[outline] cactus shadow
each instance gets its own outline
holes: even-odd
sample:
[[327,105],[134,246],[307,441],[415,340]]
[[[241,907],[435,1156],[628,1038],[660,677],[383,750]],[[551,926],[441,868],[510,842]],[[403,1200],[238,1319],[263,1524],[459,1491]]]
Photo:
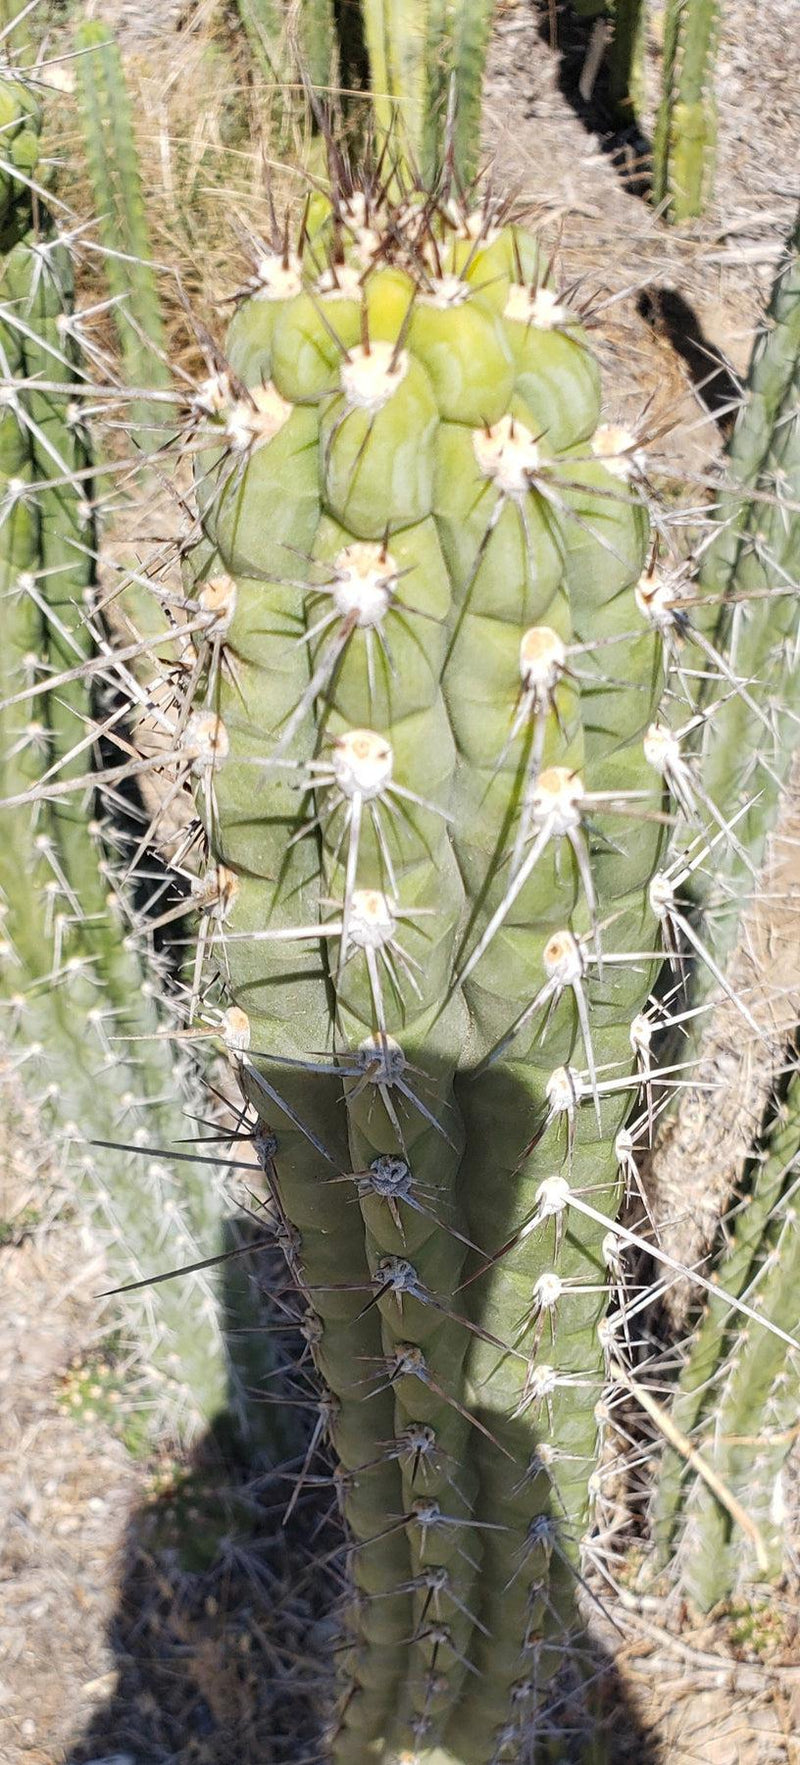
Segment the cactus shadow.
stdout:
[[676,288],[666,286],[652,285],[639,294],[636,303],[638,313],[652,329],[665,337],[684,363],[697,396],[714,419],[722,435],[727,438],[733,427],[743,394],[743,389],[723,351],[705,334],[692,306]]
[[[305,1346],[284,1306],[274,1307],[259,1349],[258,1328],[252,1322],[271,1291],[286,1289],[284,1259],[274,1250],[257,1248],[224,1264],[222,1302],[229,1370],[229,1403],[190,1452],[164,1452],[147,1466],[147,1494],[128,1521],[122,1546],[117,1603],[107,1631],[115,1678],[113,1691],[72,1746],[63,1765],[149,1765],[168,1760],[188,1765],[277,1765],[321,1757],[321,1727],[330,1672],[324,1650],[337,1585],[334,1564],[339,1537],[330,1482],[331,1464],[320,1450],[305,1465],[316,1406],[303,1358]],[[227,1249],[240,1249],[247,1236],[261,1246],[264,1232],[239,1216],[229,1223]],[[293,1513],[286,1521],[286,1505],[302,1468],[307,1474]]]
[[556,55],[558,89],[587,133],[595,137],[602,153],[610,159],[624,190],[647,201],[651,192],[652,141],[635,117],[631,105],[629,121],[624,107],[613,100],[607,53],[610,27],[604,13],[594,18],[582,16],[569,4],[557,6],[557,42],[553,44],[549,7],[538,8],[538,31],[541,38]]
[[[335,1610],[341,1585],[342,1541],[331,1479],[332,1463],[322,1444],[311,1450],[315,1416],[314,1389],[305,1343],[292,1323],[262,1344],[259,1370],[257,1332],[241,1321],[255,1313],[252,1295],[243,1303],[242,1282],[256,1283],[261,1301],[286,1290],[284,1265],[274,1249],[260,1250],[223,1265],[225,1323],[230,1365],[230,1402],[190,1455],[163,1458],[149,1468],[149,1489],[126,1527],[117,1602],[108,1630],[115,1686],[64,1759],[64,1765],[256,1765],[323,1765],[325,1720],[330,1708],[337,1635]],[[569,1646],[548,1688],[545,1710],[536,1725],[535,1765],[662,1765],[662,1749],[637,1709],[620,1660],[613,1615],[587,1601],[571,1572],[560,1577],[559,1614]],[[522,1468],[533,1450],[530,1428],[512,1422],[504,1428],[504,1442]],[[302,1488],[287,1524],[285,1508],[303,1470]],[[231,1243],[242,1243],[242,1221],[231,1225]],[[285,1307],[273,1305],[273,1323],[286,1323]],[[507,1230],[504,1206],[498,1215],[498,1231]]]

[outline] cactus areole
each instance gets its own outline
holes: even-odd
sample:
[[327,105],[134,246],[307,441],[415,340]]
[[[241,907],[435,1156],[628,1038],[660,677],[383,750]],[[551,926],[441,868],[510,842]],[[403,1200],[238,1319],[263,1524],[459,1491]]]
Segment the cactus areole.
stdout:
[[[343,1765],[396,1757],[487,1765],[529,1734],[538,1699],[571,1650],[580,1544],[587,1531],[613,1291],[608,1232],[622,1189],[617,1140],[630,1106],[621,1078],[636,1065],[631,1030],[647,1000],[660,934],[648,891],[661,855],[663,777],[644,751],[663,687],[661,633],[636,600],[649,538],[634,439],[616,425],[600,426],[599,374],[577,312],[544,274],[534,237],[487,204],[474,210],[413,195],[393,204],[365,190],[310,200],[296,246],[262,258],[230,327],[225,368],[199,390],[192,418],[202,539],[188,564],[195,594],[229,582],[223,658],[195,711],[212,715],[216,739],[191,761],[213,858],[238,879],[224,927],[224,966],[238,1030],[230,1055],[263,1125],[263,1159],[286,1223],[291,1270],[316,1320],[311,1331],[349,1543],[341,1692],[331,1729],[332,1757]],[[596,1218],[571,1205],[585,1194]]]

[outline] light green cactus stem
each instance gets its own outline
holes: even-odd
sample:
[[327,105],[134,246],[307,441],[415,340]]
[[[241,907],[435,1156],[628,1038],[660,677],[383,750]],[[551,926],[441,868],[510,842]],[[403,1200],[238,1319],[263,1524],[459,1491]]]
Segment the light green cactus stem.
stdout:
[[726,453],[726,475],[717,508],[718,529],[702,561],[702,584],[708,595],[719,596],[729,588],[738,559],[745,547],[747,530],[762,513],[750,493],[757,491],[761,475],[768,471],[770,454],[795,409],[800,368],[800,216],[786,242],[769,303],[754,346],[747,378],[746,391]]
[[659,928],[648,894],[662,846],[661,782],[643,752],[661,688],[660,637],[637,587],[649,533],[632,436],[600,426],[598,374],[576,315],[537,275],[538,248],[526,232],[443,201],[434,223],[421,195],[395,208],[354,192],[310,209],[300,247],[263,260],[229,336],[230,377],[216,376],[197,392],[198,498],[205,535],[193,575],[224,616],[227,658],[185,734],[213,857],[237,877],[224,930],[231,1047],[240,1049],[241,1081],[264,1124],[263,1157],[289,1225],[293,1274],[320,1320],[316,1348],[352,1547],[347,1678],[332,1748],[341,1765],[396,1755],[486,1765],[526,1733],[549,1677],[571,1650],[576,1566],[596,1452],[609,1294],[619,1244],[607,1235],[621,1192],[618,1136],[629,1107],[634,1021],[649,995]]
[[475,175],[480,159],[481,90],[494,6],[493,0],[411,0],[408,4],[387,3],[383,0],[362,0],[363,26],[369,61],[372,107],[380,134],[394,136],[415,173],[428,188],[434,188],[442,170],[445,154],[449,152],[460,188],[466,188]]
[[692,888],[703,906],[717,961],[725,963],[736,939],[743,907],[752,899],[755,874],[763,859],[767,836],[774,825],[795,745],[794,732],[800,682],[796,642],[798,574],[800,570],[800,518],[795,510],[800,496],[800,232],[794,230],[775,284],[763,331],[756,344],[742,411],[731,441],[728,472],[720,501],[720,526],[701,568],[700,583],[716,613],[714,644],[729,670],[705,694],[702,757],[702,783],[725,819],[736,819],[736,845],[715,852],[713,865],[698,871]]
[[[121,349],[124,373],[129,387],[155,390],[171,386],[171,375],[165,354],[165,338],[159,291],[152,263],[152,251],[139,158],[133,128],[132,110],[119,50],[109,29],[100,22],[85,22],[75,32],[78,91],[83,138],[106,280],[114,302],[114,315]],[[131,424],[138,445],[150,451],[164,442],[164,406],[144,397],[132,405]]]
[[[654,1518],[660,1560],[676,1559],[683,1586],[704,1611],[753,1581],[778,1578],[784,1566],[786,1546],[781,1474],[791,1448],[800,1399],[797,1353],[754,1325],[743,1329],[722,1298],[712,1303],[691,1347],[671,1417],[694,1441],[761,1535],[762,1562],[754,1561],[752,1536],[744,1534],[705,1484],[688,1476],[685,1465],[668,1454],[659,1479]],[[750,1304],[791,1332],[796,1327],[800,1252],[796,1207],[798,1160],[800,1156],[800,1079],[795,1071],[752,1175],[752,1186],[737,1217],[729,1249],[717,1268],[724,1294],[746,1295]]]
[[[188,1107],[190,1071],[160,1035],[166,1027],[129,904],[117,888],[97,815],[104,812],[91,787],[97,722],[104,719],[92,701],[95,539],[86,438],[72,404],[71,385],[83,374],[66,321],[73,310],[70,254],[40,211],[40,226],[21,237],[5,257],[0,282],[0,355],[7,392],[0,427],[0,794],[6,801],[0,859],[2,1027],[32,1095],[42,1106],[43,1131],[59,1140],[61,1161],[74,1172],[86,1210],[108,1245],[110,1268],[118,1281],[132,1281],[214,1254],[223,1241],[223,1214],[230,1211],[216,1174],[171,1161],[169,1147],[187,1136],[187,1119],[176,1099],[176,1073],[185,1067]],[[250,1342],[234,1341],[230,1357],[222,1340],[216,1278],[206,1272],[138,1298],[127,1315],[155,1370],[150,1395],[154,1431],[187,1437],[231,1409],[243,1432],[271,1434],[266,1407],[249,1412],[242,1380],[251,1365]],[[134,1149],[161,1145],[164,1155],[143,1159]],[[92,1148],[92,1138],[122,1142],[119,1150]],[[286,1437],[279,1428],[270,1435],[277,1453]]]
[[[691,888],[703,915],[702,931],[721,970],[725,970],[741,930],[742,912],[752,904],[769,833],[775,825],[794,750],[798,687],[796,587],[800,565],[800,519],[795,511],[800,495],[800,231],[795,227],[777,276],[764,326],[754,349],[743,406],[731,442],[716,534],[703,562],[699,581],[709,597],[703,622],[731,673],[705,692],[701,782],[725,820],[736,820],[736,847],[715,847],[713,861],[695,870]],[[720,1284],[728,1294],[741,1294],[759,1271],[756,1292],[767,1316],[778,1318],[786,1297],[781,1284],[794,1255],[795,1224],[777,1210],[792,1127],[777,1127],[776,1149],[758,1171],[749,1205],[738,1221],[731,1251],[719,1268]],[[708,1419],[719,1394],[731,1341],[728,1313],[717,1303],[693,1343],[673,1416],[686,1434],[707,1423],[714,1448],[713,1463],[727,1481],[748,1458],[716,1444],[733,1426]],[[779,1432],[773,1417],[782,1392],[793,1389],[795,1374],[792,1353],[773,1359],[751,1328],[742,1357],[749,1369],[751,1409],[747,1427],[737,1424],[738,1432],[756,1435]],[[681,1553],[681,1571],[695,1596],[704,1604],[714,1586],[728,1592],[734,1583],[734,1552],[723,1539],[727,1523],[718,1515],[702,1522],[695,1572],[691,1550]],[[681,1513],[682,1467],[669,1457],[660,1486],[655,1518],[660,1560],[665,1561]],[[687,1504],[687,1539],[696,1538],[695,1515],[708,1516],[714,1505],[694,1486]],[[703,1014],[688,1022],[682,1059],[703,1054]],[[714,978],[699,965],[693,975],[694,1004],[707,1000]],[[770,1525],[767,1500],[761,1514],[774,1566],[778,1563],[777,1522]],[[796,1125],[797,1079],[788,1092],[788,1120]],[[773,1368],[765,1384],[757,1383],[763,1366]],[[740,1384],[730,1375],[730,1391],[745,1389]]]
[[714,66],[719,28],[719,0],[667,0],[664,25],[662,89],[653,142],[653,202],[665,205],[665,217],[679,222],[701,214],[713,187],[716,140],[716,106],[714,90]]

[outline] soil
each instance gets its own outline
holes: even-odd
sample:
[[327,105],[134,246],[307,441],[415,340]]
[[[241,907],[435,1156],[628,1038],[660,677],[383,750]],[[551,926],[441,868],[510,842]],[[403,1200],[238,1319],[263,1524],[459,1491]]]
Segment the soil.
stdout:
[[[167,1455],[153,1462],[132,1455],[104,1405],[72,1404],[75,1364],[103,1369],[109,1325],[96,1297],[104,1284],[101,1254],[75,1216],[56,1148],[41,1148],[17,1077],[7,1073],[0,1102],[0,1245],[4,1298],[0,1314],[2,1582],[0,1617],[0,1759],[15,1765],[261,1765],[318,1758],[319,1648],[325,1632],[325,1589],[298,1578],[299,1541],[270,1522],[278,1497],[269,1483],[243,1498],[235,1467],[207,1445],[185,1486],[186,1468]],[[604,305],[597,330],[610,414],[661,433],[653,447],[664,488],[686,484],[699,502],[718,455],[780,248],[798,201],[800,53],[796,0],[726,0],[719,65],[719,165],[714,200],[703,220],[680,230],[664,228],[641,198],[648,143],[633,131],[620,137],[575,95],[585,44],[558,10],[561,56],[548,45],[549,9],[501,0],[496,23],[486,102],[486,148],[497,187],[512,187],[544,215],[566,279],[577,279]],[[594,1631],[615,1664],[605,1670],[614,1758],[688,1765],[799,1765],[800,1661],[795,1597],[787,1583],[763,1610],[701,1622],[673,1602],[621,1594],[612,1613],[626,1640],[595,1616]],[[93,10],[120,23],[135,77],[153,90],[166,81],[189,37],[210,27],[212,7],[111,0]],[[216,1503],[217,1559],[201,1565],[191,1555],[211,1499]],[[221,189],[215,261],[236,255]],[[648,62],[649,126],[659,70],[655,47]],[[220,330],[215,288],[206,292],[206,314]],[[122,1415],[130,1399],[122,1379],[117,1390]]]

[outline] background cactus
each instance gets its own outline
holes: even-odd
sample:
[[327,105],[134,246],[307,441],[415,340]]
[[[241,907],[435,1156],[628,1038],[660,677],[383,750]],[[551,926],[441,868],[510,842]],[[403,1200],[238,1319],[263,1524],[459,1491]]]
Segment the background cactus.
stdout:
[[[61,1135],[87,1217],[94,1218],[118,1281],[138,1279],[213,1255],[236,1230],[222,1183],[224,1159],[215,1175],[170,1160],[170,1151],[187,1133],[187,1117],[176,1093],[176,1075],[182,1073],[187,1108],[199,1101],[197,1075],[166,1035],[178,1025],[139,905],[119,880],[140,840],[135,796],[126,823],[119,822],[126,776],[137,774],[125,736],[126,699],[115,692],[96,652],[101,630],[95,574],[96,534],[91,469],[79,391],[89,383],[74,342],[70,252],[40,203],[34,226],[31,190],[8,179],[5,214],[6,251],[0,284],[0,347],[6,395],[2,423],[2,693],[0,750],[6,821],[0,857],[3,918],[2,987],[4,1024],[31,1094],[42,1106],[43,1131]],[[271,1433],[263,1406],[247,1421],[246,1379],[253,1363],[252,1341],[232,1335],[228,1349],[222,1342],[218,1276],[202,1269],[184,1291],[168,1282],[127,1313],[153,1374],[149,1396],[154,1432],[190,1437],[229,1406],[241,1429],[266,1445]],[[37,112],[23,89],[9,83],[0,88],[16,157],[35,173],[30,137]],[[260,1316],[256,1303],[238,1317],[252,1326]],[[135,1149],[143,1144],[163,1150],[145,1161]],[[97,770],[104,739],[110,770]],[[92,1145],[93,1138],[120,1143],[103,1151]],[[268,1350],[261,1371],[274,1365]]]
[[662,90],[653,143],[653,201],[664,206],[665,217],[679,222],[701,214],[713,185],[716,138],[716,109],[713,82],[719,19],[719,0],[667,0],[663,37]]
[[[746,1126],[738,1165],[743,1165],[755,1122],[760,1121],[796,1025],[796,999],[790,966],[770,978],[756,921],[762,895],[782,886],[761,868],[781,853],[769,845],[789,778],[797,700],[796,595],[798,524],[792,509],[798,495],[797,417],[800,353],[800,289],[796,228],[786,247],[748,375],[747,393],[730,444],[716,512],[698,574],[702,603],[679,605],[686,588],[676,579],[671,641],[702,665],[696,690],[684,673],[685,693],[699,705],[699,715],[686,718],[678,700],[681,728],[666,763],[682,785],[685,838],[693,838],[704,791],[733,833],[695,866],[685,890],[713,966],[694,964],[689,985],[689,1015],[673,1035],[672,1050],[688,1065],[685,1116],[670,1120],[660,1142],[656,1168],[656,1215],[663,1221],[682,1212],[683,1159],[693,1146],[700,1157],[712,1131],[711,1120],[727,1094],[739,1096]],[[695,1239],[682,1238],[682,1254],[691,1261],[709,1248],[737,1175],[736,1159],[722,1146],[719,1171],[706,1185]],[[747,1014],[759,1024],[760,1055],[753,1072],[752,1032],[742,1040]],[[715,1007],[738,996],[734,1037]]]
[[414,172],[427,188],[433,188],[441,171],[445,146],[460,188],[466,188],[476,171],[480,160],[480,126],[483,77],[494,5],[492,0],[415,0],[407,6],[386,8],[379,0],[364,0],[361,8],[374,116],[379,133],[384,136],[394,132]]
[[[152,251],[128,94],[118,48],[108,28],[100,22],[85,22],[75,31],[80,112],[99,241],[103,251],[103,269],[113,302],[113,311],[127,383],[134,388],[158,390],[168,388],[172,378],[165,354],[165,337],[158,288],[151,261]],[[142,397],[135,402],[129,413],[136,445],[150,451],[160,444],[165,418],[164,407]]]
[[[308,1343],[324,1383],[320,1419],[338,1458],[333,1484],[348,1526],[343,1688],[331,1745],[341,1761],[401,1755],[433,1765],[485,1765],[547,1749],[547,1684],[566,1661],[582,1667],[574,1594],[580,1553],[604,1474],[598,1463],[615,1384],[635,1388],[631,1319],[641,1310],[651,1328],[654,1296],[626,1294],[621,1194],[651,1114],[649,993],[666,951],[716,949],[705,923],[698,933],[683,893],[696,874],[686,835],[738,877],[742,854],[729,797],[680,764],[684,650],[713,626],[710,606],[672,607],[682,582],[663,509],[655,507],[658,547],[648,540],[647,463],[636,435],[600,421],[599,378],[572,302],[547,275],[535,241],[488,198],[474,210],[447,179],[427,192],[384,157],[375,175],[338,169],[329,200],[309,194],[301,222],[259,249],[222,358],[205,335],[209,377],[194,389],[187,445],[196,462],[197,524],[184,561],[189,634],[168,671],[180,744],[162,762],[175,782],[190,777],[206,832],[211,959],[189,990],[221,1032],[259,1123],[256,1138]],[[774,1177],[754,1186],[749,1242],[723,1271],[714,1349],[734,1428],[747,1386],[774,1389],[793,1367],[785,1285],[790,1250],[789,1183]],[[754,696],[732,653],[727,607],[702,723]],[[688,1476],[690,1524],[717,1538],[721,1514]],[[731,1311],[749,1316],[745,1374],[727,1362]],[[570,1736],[571,1757],[597,1756],[601,1742]],[[751,1318],[764,1289],[767,1332]],[[40,814],[62,803],[44,784]]]
[[[699,575],[708,596],[705,617],[730,676],[703,683],[702,778],[724,818],[735,825],[735,841],[715,849],[713,865],[698,867],[691,884],[704,935],[731,993],[737,987],[732,955],[746,915],[758,902],[758,875],[779,811],[793,753],[798,683],[796,588],[800,528],[794,508],[800,492],[798,396],[800,392],[800,285],[797,227],[787,243],[749,370],[747,392],[730,444],[716,523]],[[798,1405],[796,1356],[733,1323],[723,1303],[714,1302],[690,1342],[672,1417],[684,1433],[699,1440],[706,1456],[760,1524],[772,1573],[779,1574],[784,1546],[777,1478],[792,1439],[774,1420]],[[796,1075],[785,1088],[780,1075],[794,1030],[792,998],[751,1000],[768,1047],[761,1060],[768,1092],[773,1068],[779,1101],[765,1146],[743,1177],[735,1224],[716,1268],[724,1294],[745,1294],[771,1318],[790,1322],[794,1238],[793,1169],[800,1144]],[[736,1580],[755,1571],[724,1508],[690,1479],[676,1455],[668,1453],[654,1506],[659,1561],[666,1562],[680,1527],[686,1539],[676,1558],[684,1585],[705,1609],[732,1592]],[[682,1029],[682,1050],[698,1086],[714,1084],[717,1099],[722,1081],[707,1006],[722,996],[712,973],[702,966],[692,976],[690,999],[694,1014]],[[669,1136],[656,1167],[663,1212],[675,1206],[677,1184]],[[741,1068],[734,1062],[727,1083],[742,1086]],[[718,1193],[715,1206],[722,1213],[729,1196]],[[700,1136],[707,1110],[699,1110]]]
[[[765,1562],[754,1563],[750,1544],[706,1484],[692,1478],[683,1459],[668,1451],[658,1482],[654,1511],[654,1536],[660,1563],[676,1562],[683,1586],[704,1611],[743,1586],[782,1574],[786,1550],[781,1474],[795,1437],[798,1402],[798,1357],[776,1338],[733,1319],[723,1296],[711,1303],[693,1339],[671,1414],[676,1425],[697,1443],[732,1495],[740,1501],[761,1533]],[[800,1086],[795,1069],[753,1166],[727,1248],[717,1267],[722,1295],[744,1293],[757,1309],[792,1331],[797,1317],[797,1229],[795,1197],[800,1146]]]

